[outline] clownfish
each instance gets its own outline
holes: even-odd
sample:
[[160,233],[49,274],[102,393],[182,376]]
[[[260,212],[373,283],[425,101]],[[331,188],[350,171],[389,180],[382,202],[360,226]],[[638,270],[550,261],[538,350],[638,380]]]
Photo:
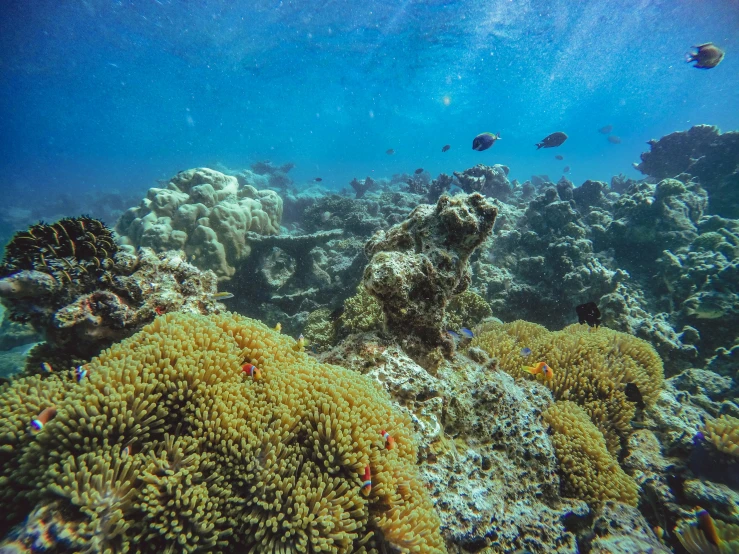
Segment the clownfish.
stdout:
[[371,476],[370,465],[366,465],[363,480],[361,487],[361,492],[364,496],[368,496],[370,494],[372,485]]
[[307,342],[303,334],[300,334],[293,348],[294,351],[304,351]]
[[382,435],[386,442],[386,447],[389,451],[393,449],[395,445],[395,441],[393,437],[386,431],[381,429],[380,434]]
[[52,405],[44,409],[37,417],[31,421],[31,432],[36,433],[42,430],[45,424],[55,417],[57,411],[56,407]]
[[695,509],[695,514],[698,521],[698,527],[703,533],[708,541],[719,548],[722,542],[718,535],[713,519],[706,510],[696,506]]
[[261,370],[257,367],[250,363],[245,363],[242,367],[242,371],[246,373],[255,380],[261,379],[262,374]]
[[523,366],[523,370],[527,371],[533,375],[542,374],[545,380],[550,381],[553,377],[553,370],[544,362],[539,362],[534,366]]

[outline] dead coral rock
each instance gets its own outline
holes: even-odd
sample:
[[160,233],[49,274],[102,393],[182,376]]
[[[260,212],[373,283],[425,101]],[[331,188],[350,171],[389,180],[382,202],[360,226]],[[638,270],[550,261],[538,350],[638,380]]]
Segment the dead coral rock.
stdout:
[[556,459],[551,441],[540,415],[552,400],[550,391],[536,383],[515,380],[506,374],[458,355],[441,365],[436,376],[430,375],[394,343],[375,334],[354,334],[320,357],[323,362],[344,365],[374,378],[411,417],[419,443],[419,468],[442,521],[442,531],[450,552],[476,552],[486,548],[491,552],[511,552],[517,549],[527,549],[533,552],[577,553],[576,538],[567,520],[584,516],[589,511],[584,502],[560,498]]
[[513,191],[513,188],[508,180],[507,176],[509,172],[509,168],[503,165],[497,164],[493,166],[488,166],[479,164],[462,172],[454,172],[454,175],[460,183],[460,187],[467,193],[478,192],[486,196],[504,200],[508,198]]
[[631,554],[636,553],[669,554],[673,551],[660,541],[651,529],[649,524],[636,508],[622,503],[614,502],[608,502],[599,510],[594,525],[594,537],[589,543],[586,551],[592,554]]
[[469,256],[491,233],[497,214],[497,208],[479,193],[469,195],[442,196],[436,206],[426,205],[418,206],[405,221],[385,232],[380,231],[367,243],[365,250],[370,261],[365,270],[363,281],[365,287],[381,304],[390,331],[400,338],[410,354],[426,359],[423,364],[428,367],[438,365],[440,354],[450,355],[453,348],[452,340],[442,334],[446,306],[452,296],[466,290],[470,282]]
[[[28,319],[34,327],[47,341],[46,356],[64,355],[58,359],[88,359],[113,343],[132,335],[160,314],[173,311],[179,311],[197,314],[206,314],[219,310],[212,296],[217,290],[217,278],[213,272],[203,272],[185,261],[185,252],[170,252],[159,254],[148,248],[142,248],[137,255],[121,251],[115,255],[114,262],[107,271],[108,280],[97,282],[95,287],[66,287],[59,290],[39,287],[35,296],[25,296],[20,299],[4,298],[3,302],[21,319]],[[17,279],[14,274],[0,282]]]
[[359,199],[363,198],[367,191],[374,190],[377,186],[376,182],[372,178],[368,176],[363,180],[359,180],[355,178],[350,182],[350,186],[354,189],[355,193],[355,198]]

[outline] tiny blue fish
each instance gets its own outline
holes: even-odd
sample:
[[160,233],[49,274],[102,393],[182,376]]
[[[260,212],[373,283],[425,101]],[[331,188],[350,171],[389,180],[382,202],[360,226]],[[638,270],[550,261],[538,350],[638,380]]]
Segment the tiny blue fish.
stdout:
[[85,378],[88,373],[88,370],[84,368],[86,367],[84,366],[79,366],[75,369],[75,373],[77,381],[80,382]]
[[468,339],[472,339],[474,337],[474,333],[469,329],[464,327],[460,329],[461,334],[465,336],[464,337]]
[[526,347],[523,347],[520,352],[521,356],[526,357],[528,357],[530,354],[531,356],[532,351],[530,348]]
[[42,362],[44,363],[41,363],[42,370],[46,373],[53,373],[53,369],[51,365],[47,362]]
[[461,340],[461,339],[460,335],[455,332],[451,330],[450,330],[445,331],[450,335],[455,342],[457,342]]

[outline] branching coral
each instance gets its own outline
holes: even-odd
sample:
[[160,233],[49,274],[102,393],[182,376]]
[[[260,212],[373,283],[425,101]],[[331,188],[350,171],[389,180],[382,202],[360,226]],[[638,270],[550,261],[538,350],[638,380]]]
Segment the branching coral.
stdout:
[[[549,332],[542,326],[521,321],[506,324],[488,323],[472,342],[472,346],[481,347],[498,360],[501,368],[516,376],[527,375],[520,368],[530,362],[545,361],[554,371],[553,379],[544,383],[552,390],[556,399],[573,401],[582,406],[606,438],[609,451],[615,455],[619,454],[623,442],[632,430],[630,423],[635,413],[637,401],[626,395],[626,385],[631,384],[636,386],[644,403],[648,406],[655,402],[664,381],[663,365],[657,353],[647,342],[627,334],[604,328],[592,329],[586,325],[573,324],[558,332]],[[521,355],[522,348],[532,349],[528,359]]]
[[565,494],[582,499],[593,505],[598,505],[608,500],[617,500],[635,506],[638,502],[638,487],[635,481],[623,471],[614,457],[608,452],[605,439],[596,426],[591,421],[586,411],[572,401],[558,401],[543,413],[543,417],[553,430],[552,439],[560,466],[560,472],[563,482]]
[[[391,546],[403,552],[443,552],[438,519],[415,471],[416,451],[410,419],[392,409],[388,396],[365,378],[340,367],[325,365],[294,349],[294,340],[254,321],[232,314],[208,317],[184,314],[169,314],[159,318],[136,335],[108,349],[86,366],[87,376],[78,382],[70,374],[21,378],[0,389],[0,500],[13,508],[4,514],[6,526],[17,522],[34,509],[58,502],[69,523],[77,526],[76,551],[123,552],[374,552]],[[56,415],[35,434],[28,431],[30,421],[49,405],[56,405]],[[360,493],[364,469],[370,466],[372,487],[368,497]],[[245,361],[262,369],[258,380],[241,370]],[[391,431],[397,447],[387,450],[380,431]]]

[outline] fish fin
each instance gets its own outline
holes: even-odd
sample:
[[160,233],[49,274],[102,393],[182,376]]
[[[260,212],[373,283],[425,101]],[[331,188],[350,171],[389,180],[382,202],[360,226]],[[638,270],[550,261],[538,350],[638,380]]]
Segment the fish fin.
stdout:
[[500,134],[498,133],[496,133],[496,140],[500,140],[501,138]]
[[537,150],[543,147],[545,145],[542,143],[537,143],[536,146],[537,146]]

